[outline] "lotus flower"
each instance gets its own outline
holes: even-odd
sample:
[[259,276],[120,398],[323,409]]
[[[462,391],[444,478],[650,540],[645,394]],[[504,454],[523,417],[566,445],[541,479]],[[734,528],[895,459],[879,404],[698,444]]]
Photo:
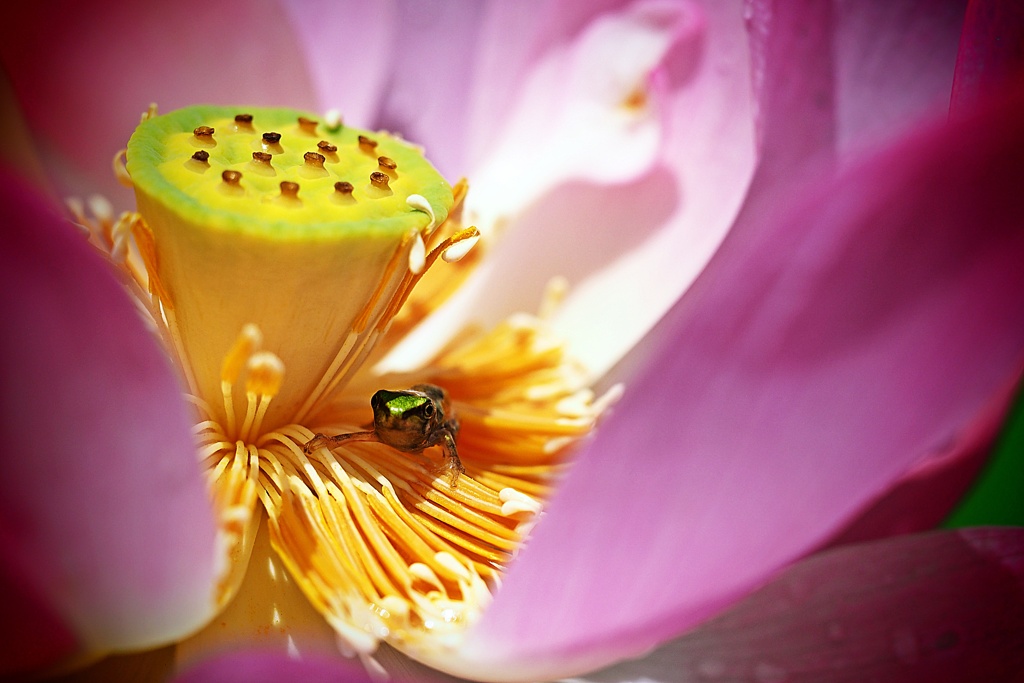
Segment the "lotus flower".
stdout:
[[[180,643],[146,660],[185,666],[184,681],[363,677],[338,659],[334,636],[373,666],[427,679],[440,675],[372,646],[389,640],[440,672],[487,680],[533,680],[585,675],[590,680],[1020,680],[1023,624],[1024,533],[1011,527],[932,532],[981,468],[1013,394],[1024,359],[1024,202],[1024,91],[1011,80],[1023,23],[1011,4],[936,5],[909,1],[884,3],[722,2],[373,4],[283,3],[260,8],[183,2],[156,11],[135,3],[20,7],[0,51],[14,98],[7,98],[5,159],[25,178],[6,176],[3,262],[4,434],[10,450],[1,477],[6,674],[47,671],[60,662]],[[364,614],[322,600],[336,588],[301,560],[326,537],[280,514],[289,473],[262,490],[271,528],[254,540],[245,484],[226,502],[207,491],[225,470],[201,467],[193,440],[194,405],[181,400],[178,374],[203,341],[158,343],[122,290],[142,281],[158,296],[210,297],[198,274],[165,282],[145,230],[96,199],[71,211],[128,270],[111,268],[68,224],[52,197],[101,193],[125,208],[132,200],[108,178],[109,162],[152,99],[165,111],[200,101],[342,110],[347,124],[398,131],[420,145],[444,176],[471,178],[461,220],[478,225],[488,249],[455,295],[439,283],[415,300],[431,314],[388,355],[389,373],[436,370],[447,338],[469,321],[517,338],[500,323],[516,309],[534,310],[552,276],[566,276],[570,291],[526,327],[566,340],[545,370],[558,379],[557,402],[526,386],[549,428],[567,404],[583,411],[585,432],[600,411],[568,370],[578,358],[595,387],[627,386],[617,405],[578,449],[554,493],[538,486],[545,510],[524,547],[504,554],[465,628],[404,641]],[[479,463],[502,449],[468,418],[459,444],[469,465],[461,491],[440,477],[430,490],[458,517],[457,499],[497,472]],[[502,392],[453,396],[466,415],[496,415]],[[361,486],[383,495],[364,460],[337,455]],[[313,432],[288,428],[296,457]],[[222,414],[198,423],[199,437],[224,427]],[[171,315],[160,306],[145,313],[158,329]],[[312,351],[286,357],[286,368],[302,367]],[[541,452],[567,445],[545,433]],[[376,443],[359,457],[392,457]],[[240,355],[260,335],[241,333]],[[291,286],[274,270],[267,288]],[[298,334],[320,329],[299,317]],[[425,460],[404,468],[428,476]]]

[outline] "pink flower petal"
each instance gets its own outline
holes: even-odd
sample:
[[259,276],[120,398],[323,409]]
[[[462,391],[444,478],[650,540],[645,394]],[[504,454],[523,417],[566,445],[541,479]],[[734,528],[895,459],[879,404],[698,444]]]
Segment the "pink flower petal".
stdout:
[[686,35],[695,32],[694,15],[667,3],[639,2],[622,11],[597,17],[568,45],[553,48],[534,62],[513,110],[479,166],[473,170],[474,191],[467,199],[467,220],[489,231],[500,221],[509,219],[546,191],[566,181],[581,180],[602,183],[625,182],[641,176],[657,158],[663,132],[659,86],[655,76],[672,47]]
[[[953,7],[936,8],[916,0],[905,0],[880,6],[853,3],[836,9],[820,3],[679,3],[680,37],[662,63],[667,92],[661,96],[666,132],[654,171],[624,187],[570,182],[553,185],[527,165],[497,153],[494,162],[509,178],[493,184],[504,196],[498,201],[478,182],[471,186],[468,206],[483,205],[479,217],[519,201],[509,188],[522,186],[524,176],[547,182],[547,191],[513,217],[491,265],[476,280],[435,325],[435,329],[458,329],[467,309],[484,322],[492,322],[514,310],[534,310],[549,277],[566,276],[572,289],[554,320],[557,331],[569,338],[571,349],[596,376],[604,373],[643,337],[699,273],[734,222],[751,180],[756,153],[759,163],[746,210],[756,215],[769,207],[797,169],[845,156],[902,132],[925,116],[946,111],[961,17]],[[527,151],[522,135],[510,137],[509,146]],[[761,138],[756,146],[752,136],[755,113]],[[756,105],[750,96],[751,79],[759,95]],[[543,111],[538,105],[519,104],[528,111]],[[630,16],[631,8],[612,16]]]
[[667,644],[642,659],[586,675],[582,680],[605,683],[685,680],[826,683],[849,681],[956,683],[975,681],[1012,683],[1020,680],[1024,669],[1024,535],[1021,529],[977,529],[910,536],[832,550],[787,568],[769,584],[690,633]]
[[105,193],[117,206],[132,206],[131,192],[115,183],[110,160],[124,146],[151,101],[165,111],[191,104],[283,105],[307,109],[316,104],[302,46],[297,43],[284,12],[275,4],[252,5],[185,0],[159,4],[106,0],[101,2],[19,3],[4,18],[12,28],[0,45],[0,62],[9,74],[50,173],[61,194]]
[[201,625],[211,614],[216,568],[215,528],[206,487],[196,459],[184,401],[167,360],[109,269],[75,229],[42,204],[29,188],[5,173],[0,181],[0,202],[5,210],[0,253],[0,314],[7,325],[0,355],[3,401],[0,419],[7,454],[0,461],[0,519],[4,520],[4,560],[18,562],[13,573],[32,577],[37,591],[77,634],[86,650],[101,651],[150,646],[180,637]]
[[943,521],[968,490],[987,461],[1014,398],[1017,381],[1009,382],[981,411],[979,416],[951,438],[944,447],[926,454],[922,460],[914,464],[887,490],[874,500],[830,542],[837,545],[926,530],[935,527]]
[[968,5],[958,57],[952,97],[952,111],[970,110],[983,95],[990,93],[1024,68],[1024,6],[1014,0],[971,0]]
[[926,117],[945,113],[948,106],[963,10],[957,3],[936,4],[925,0],[900,0],[884,3],[848,3],[834,4],[805,1],[752,0],[748,5],[751,32],[754,85],[758,93],[758,128],[761,151],[760,175],[771,174],[775,182],[785,181],[799,165],[824,157],[845,156],[888,139],[894,139]]
[[77,639],[40,590],[36,580],[29,568],[32,563],[19,555],[20,544],[12,538],[13,532],[6,528],[9,523],[5,510],[0,516],[0,602],[4,607],[0,617],[0,678],[7,680],[17,676],[26,676],[34,670],[41,670],[73,654],[77,647]]
[[[492,162],[494,172],[507,177],[484,192],[473,175],[468,200],[492,215],[517,202],[530,202],[518,207],[483,270],[403,350],[409,357],[430,352],[432,338],[442,340],[467,317],[487,325],[517,310],[535,311],[550,277],[567,276],[572,290],[552,322],[568,340],[571,352],[598,376],[618,360],[648,330],[703,267],[734,220],[753,170],[754,152],[746,36],[740,3],[711,5],[706,11],[691,3],[678,3],[668,12],[661,3],[636,3],[602,16],[597,25],[585,29],[571,46],[582,54],[587,35],[595,48],[614,50],[618,31],[632,31],[664,49],[652,80],[652,95],[665,136],[649,170],[630,180],[627,173],[615,181],[598,173],[538,173],[536,165],[505,156]],[[539,118],[550,101],[538,85],[551,85],[551,74],[534,80],[514,109]],[[633,142],[623,137],[616,146],[611,135],[596,147],[612,165]],[[557,45],[544,67],[565,66],[567,47]],[[607,133],[596,129],[562,134],[580,141]],[[546,161],[556,149],[536,139]],[[643,164],[623,163],[620,170],[635,173]],[[547,187],[514,189],[540,179]],[[586,156],[578,156],[571,164],[589,163]],[[513,148],[513,137],[503,144]],[[514,134],[515,120],[507,128]]]
[[381,98],[389,86],[391,62],[410,48],[396,32],[396,17],[398,10],[394,2],[348,2],[341,0],[285,0],[282,5],[297,35],[296,40],[305,57],[306,68],[314,84],[320,111],[338,109],[345,121],[359,127],[373,126]]
[[[388,48],[389,67],[373,125],[396,131],[417,144],[424,146],[428,158],[452,183],[468,172],[465,159],[468,117],[471,106],[473,76],[478,64],[474,54],[493,41],[506,44],[500,35],[482,33],[481,21],[493,8],[493,4],[474,0],[449,2],[398,2],[394,12],[396,25]],[[513,8],[514,13],[525,14],[527,6]],[[502,89],[510,87],[507,81],[498,85]]]
[[835,181],[826,180],[738,239],[732,234],[709,268],[657,332],[656,354],[581,457],[469,643],[465,655],[485,663],[530,662],[532,674],[555,675],[637,654],[720,610],[784,564],[816,548],[911,467],[973,421],[1018,370],[1024,357],[1024,232],[1024,203],[1018,190],[1024,179],[1024,91],[969,121],[918,136],[862,164]]

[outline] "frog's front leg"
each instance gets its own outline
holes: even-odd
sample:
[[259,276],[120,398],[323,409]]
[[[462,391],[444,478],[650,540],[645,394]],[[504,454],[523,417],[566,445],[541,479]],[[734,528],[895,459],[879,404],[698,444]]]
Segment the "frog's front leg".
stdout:
[[332,436],[328,436],[318,433],[310,440],[304,444],[303,450],[307,456],[317,449],[323,447],[332,448],[344,442],[351,441],[379,441],[376,431],[363,431]]
[[449,483],[452,488],[456,488],[460,474],[465,474],[465,469],[458,455],[454,434],[458,431],[458,423],[454,422],[454,431],[451,424],[446,424],[443,428],[443,437],[441,444],[445,452],[446,459],[443,468],[447,473],[449,477]]

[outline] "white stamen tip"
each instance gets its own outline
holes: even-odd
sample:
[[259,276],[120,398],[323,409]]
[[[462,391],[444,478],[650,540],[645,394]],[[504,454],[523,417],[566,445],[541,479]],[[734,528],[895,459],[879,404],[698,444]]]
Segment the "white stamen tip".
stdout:
[[419,562],[415,562],[409,565],[410,574],[423,581],[440,589],[442,585],[440,580],[434,571],[428,566]]
[[409,253],[409,270],[414,274],[418,274],[423,271],[426,263],[426,247],[421,234],[416,232],[412,246]]
[[542,508],[541,504],[537,501],[529,496],[513,488],[504,488],[499,493],[499,498],[503,503],[501,509],[503,515],[508,516],[524,513],[535,514],[540,512]]
[[337,132],[342,127],[342,118],[340,110],[331,108],[324,115],[324,124],[326,129],[330,132]]
[[623,383],[617,383],[611,387],[602,395],[594,401],[592,407],[596,414],[600,414],[619,401],[625,391]]
[[101,195],[92,195],[87,199],[87,204],[90,211],[96,219],[102,223],[112,223],[114,216],[114,211],[112,205],[106,198]]
[[551,320],[555,313],[567,294],[569,289],[569,284],[567,279],[561,276],[557,276],[550,279],[545,288],[540,307],[538,317],[543,320]]
[[429,232],[436,226],[436,219],[434,211],[427,199],[421,195],[417,194],[412,194],[407,199],[407,205],[417,210],[425,212],[430,217],[430,222],[425,230]]
[[454,244],[444,251],[441,256],[444,261],[449,263],[453,263],[458,261],[465,257],[476,244],[479,240],[479,236],[474,236],[458,242]]
[[470,577],[469,571],[451,554],[445,551],[440,551],[435,554],[434,558],[437,563],[459,578],[467,581]]
[[65,203],[68,209],[77,222],[81,224],[85,222],[85,218],[84,214],[85,208],[84,202],[80,198],[72,196],[65,199]]

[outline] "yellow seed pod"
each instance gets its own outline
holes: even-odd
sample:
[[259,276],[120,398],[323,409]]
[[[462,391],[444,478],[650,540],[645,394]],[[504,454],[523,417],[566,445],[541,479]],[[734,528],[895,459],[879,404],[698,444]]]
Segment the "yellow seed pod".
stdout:
[[405,273],[395,267],[420,235],[444,221],[453,204],[452,188],[423,156],[421,150],[390,134],[342,127],[330,131],[307,112],[275,108],[195,106],[144,119],[127,144],[126,168],[135,189],[138,209],[152,237],[151,274],[165,309],[173,315],[193,377],[192,389],[205,398],[220,396],[221,364],[243,326],[255,323],[264,333],[264,348],[277,353],[288,368],[288,378],[272,408],[284,422],[324,373],[333,348],[352,343],[353,330],[360,332],[375,315],[366,302],[388,302]]

